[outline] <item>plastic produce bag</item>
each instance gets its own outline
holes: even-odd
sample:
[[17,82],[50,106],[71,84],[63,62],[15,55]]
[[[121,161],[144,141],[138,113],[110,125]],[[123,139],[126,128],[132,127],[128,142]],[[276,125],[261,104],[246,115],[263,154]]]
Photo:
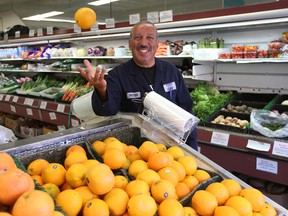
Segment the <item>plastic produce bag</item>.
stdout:
[[267,110],[253,110],[250,116],[250,124],[251,128],[255,130],[268,137],[275,137],[279,138],[288,137],[288,116],[285,114],[280,114],[277,112],[275,112]]
[[13,131],[7,128],[0,125],[0,144],[6,143],[14,141],[18,140],[16,139],[18,138],[14,135]]

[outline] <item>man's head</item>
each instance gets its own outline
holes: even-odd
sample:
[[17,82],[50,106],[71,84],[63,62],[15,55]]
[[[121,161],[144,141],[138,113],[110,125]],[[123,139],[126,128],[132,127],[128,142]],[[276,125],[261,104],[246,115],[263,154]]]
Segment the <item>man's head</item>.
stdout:
[[141,66],[142,67],[152,67],[155,63],[155,54],[158,48],[158,44],[159,42],[157,30],[154,24],[150,22],[146,21],[140,21],[132,27],[130,34],[129,43],[129,47],[132,52],[133,58],[137,65]]

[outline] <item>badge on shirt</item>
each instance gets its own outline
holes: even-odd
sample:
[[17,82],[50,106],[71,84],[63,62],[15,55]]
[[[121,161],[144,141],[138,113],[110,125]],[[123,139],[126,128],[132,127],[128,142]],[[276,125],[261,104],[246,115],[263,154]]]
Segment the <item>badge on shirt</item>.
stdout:
[[176,86],[175,82],[170,82],[172,83],[168,83],[163,85],[165,92],[170,92],[172,90],[176,90]]
[[140,98],[141,97],[141,93],[139,92],[128,92],[127,95],[127,99],[133,99]]

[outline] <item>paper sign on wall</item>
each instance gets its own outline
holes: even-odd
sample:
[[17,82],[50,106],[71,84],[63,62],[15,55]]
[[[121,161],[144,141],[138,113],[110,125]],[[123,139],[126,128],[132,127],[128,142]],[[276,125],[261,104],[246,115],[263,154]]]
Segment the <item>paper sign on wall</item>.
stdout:
[[115,26],[115,22],[114,18],[108,18],[110,19],[105,19],[106,27],[107,28],[114,28]]
[[140,21],[140,14],[139,13],[137,14],[133,14],[129,15],[129,24],[131,25],[135,24]]
[[260,158],[256,158],[256,169],[259,170],[271,173],[278,174],[278,162],[266,159]]
[[211,142],[211,143],[218,144],[224,146],[228,146],[228,145],[230,134],[218,132],[213,131],[215,132],[212,133]]
[[168,22],[173,21],[173,12],[172,10],[169,10],[165,11],[161,11],[160,14],[160,22]]
[[273,147],[272,153],[273,155],[277,155],[281,156],[288,157],[288,143],[277,141],[275,141]]
[[158,23],[159,21],[159,15],[158,11],[154,12],[148,12],[147,15],[147,21],[154,23]]

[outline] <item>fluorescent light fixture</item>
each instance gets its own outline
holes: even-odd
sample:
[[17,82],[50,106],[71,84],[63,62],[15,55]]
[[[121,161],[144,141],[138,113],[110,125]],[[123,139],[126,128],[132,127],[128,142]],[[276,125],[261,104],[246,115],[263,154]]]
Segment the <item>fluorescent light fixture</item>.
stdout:
[[50,11],[52,12],[42,13],[44,14],[39,14],[27,17],[21,18],[24,20],[39,21],[40,21],[48,17],[51,17],[56,16],[62,14],[64,14],[64,12],[58,11]]
[[44,19],[38,20],[29,20],[32,21],[42,21],[57,22],[63,22],[72,23],[76,23],[76,21],[74,20],[60,19],[45,18]]
[[96,0],[98,1],[94,1],[87,4],[91,5],[98,6],[107,4],[118,1],[120,0]]

